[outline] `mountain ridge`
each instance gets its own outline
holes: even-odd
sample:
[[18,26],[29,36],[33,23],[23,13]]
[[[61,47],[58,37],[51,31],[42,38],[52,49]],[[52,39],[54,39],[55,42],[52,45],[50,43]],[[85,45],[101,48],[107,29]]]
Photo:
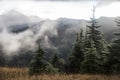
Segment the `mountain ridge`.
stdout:
[[[68,49],[70,48],[71,51],[72,48],[72,46],[74,42],[76,37],[76,33],[78,33],[82,27],[85,31],[86,30],[87,20],[81,19],[76,19],[60,18],[55,20],[45,19],[44,20],[38,17],[36,18],[38,19],[33,19],[33,23],[31,19],[31,21],[28,20],[30,19],[29,16],[26,16],[18,12],[14,11],[12,13],[12,11],[10,12],[5,13],[7,14],[0,15],[0,24],[3,24],[4,26],[1,25],[0,28],[1,30],[5,30],[9,31],[6,33],[7,35],[11,35],[11,38],[14,38],[14,35],[18,35],[17,37],[15,36],[15,39],[12,39],[16,41],[16,38],[19,45],[25,45],[25,44],[23,44],[19,43],[19,36],[21,41],[22,39],[23,43],[24,43],[25,40],[24,36],[29,37],[27,38],[31,41],[33,41],[26,45],[33,46],[33,44],[31,43],[37,43],[35,42],[40,41],[41,45],[46,49],[55,49],[60,53],[66,54],[66,55],[70,52]],[[100,30],[105,34],[105,38],[109,41],[114,37],[113,34],[113,32],[117,30],[117,26],[114,20],[118,17],[102,17],[97,19],[98,23],[101,27]],[[10,40],[5,43],[8,43],[15,44],[10,42],[13,42]],[[66,53],[65,49],[67,48],[68,51]],[[34,21],[34,20],[38,20],[39,21]],[[3,35],[6,36],[5,34]],[[53,47],[48,47],[51,46]],[[1,39],[0,41],[1,43]],[[1,32],[2,34],[2,31]],[[34,37],[31,37],[32,36]]]

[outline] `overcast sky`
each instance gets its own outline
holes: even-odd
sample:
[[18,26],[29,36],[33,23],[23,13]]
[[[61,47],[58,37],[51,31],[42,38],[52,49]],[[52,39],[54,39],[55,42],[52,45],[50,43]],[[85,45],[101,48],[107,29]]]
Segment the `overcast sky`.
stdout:
[[96,5],[97,6],[96,11],[96,17],[98,18],[102,16],[111,17],[113,17],[120,16],[120,2],[117,1],[119,0],[98,0],[94,2],[91,0],[65,0],[67,1],[61,0],[63,1],[58,0],[54,1],[56,0],[43,0],[45,1],[41,0],[0,0],[0,14],[3,14],[11,10],[15,10],[20,12],[28,16],[38,16],[38,17],[46,19],[47,18],[52,19],[56,19],[62,17],[62,18],[66,17],[64,18],[82,19],[89,19],[91,17],[92,13],[92,9],[93,5]]

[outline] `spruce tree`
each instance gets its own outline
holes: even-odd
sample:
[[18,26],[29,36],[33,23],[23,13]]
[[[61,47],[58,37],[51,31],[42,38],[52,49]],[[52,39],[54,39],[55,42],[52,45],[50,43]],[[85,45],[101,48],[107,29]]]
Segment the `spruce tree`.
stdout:
[[80,73],[81,67],[81,62],[83,61],[84,51],[84,43],[83,30],[81,30],[81,32],[77,34],[77,38],[75,44],[74,43],[74,48],[71,55],[69,57],[69,66],[70,70],[69,71],[73,73]]
[[51,64],[56,68],[60,67],[59,66],[59,62],[58,55],[55,53],[54,52],[51,62]]
[[40,74],[44,73],[45,68],[46,64],[46,62],[44,60],[43,56],[45,52],[44,53],[43,49],[41,49],[40,45],[36,53],[36,54],[31,62],[29,69],[29,73],[32,75],[33,74],[37,74],[35,75]]
[[1,45],[0,46],[0,67],[2,67],[6,65],[6,62],[4,53],[3,53]]
[[53,67],[53,65],[46,61],[45,61],[43,56],[45,53],[46,52],[42,49],[41,49],[40,45],[36,53],[36,54],[31,62],[30,66],[29,67],[29,74],[32,75],[46,74],[52,74],[57,73],[58,70],[57,69]]
[[[112,71],[112,72],[116,73],[120,73],[120,28],[119,31],[113,34],[117,37],[116,38],[112,43],[110,50],[111,52],[110,58],[109,61],[110,59],[110,63]],[[116,22],[119,27],[120,27],[120,20],[117,20]]]
[[1,54],[0,57],[0,67],[6,66],[5,65],[5,60],[3,56]]
[[[93,17],[92,17],[90,22],[88,23],[91,25],[87,25],[87,26],[89,30],[87,31],[86,32],[86,37],[85,41],[86,39],[85,43],[86,51],[85,58],[83,62],[83,63],[87,61],[89,62],[89,60],[93,60],[91,61],[95,60],[93,61],[96,62],[96,65],[99,65],[99,69],[96,67],[97,70],[94,70],[96,71],[102,73],[106,72],[106,68],[108,60],[108,56],[109,52],[107,46],[107,42],[104,40],[103,35],[99,30],[99,26],[100,27],[97,23],[96,19],[95,18],[95,8],[94,6],[93,13]],[[89,66],[86,64],[81,66],[94,67],[94,65],[89,65]],[[94,58],[92,57],[87,57],[90,59],[86,60],[87,59],[86,56],[90,56],[91,55],[93,56],[94,54]],[[94,74],[95,72],[93,70],[93,72]],[[91,63],[90,63],[88,64],[93,64]],[[97,71],[98,69],[100,71]],[[85,71],[84,69],[83,71]],[[92,73],[91,71],[90,73]],[[89,74],[89,71],[88,72]]]
[[99,67],[98,56],[97,50],[96,50],[94,42],[89,40],[91,44],[89,45],[92,46],[86,49],[86,53],[84,55],[84,59],[81,65],[81,72],[84,73],[94,74],[98,72],[99,71]]

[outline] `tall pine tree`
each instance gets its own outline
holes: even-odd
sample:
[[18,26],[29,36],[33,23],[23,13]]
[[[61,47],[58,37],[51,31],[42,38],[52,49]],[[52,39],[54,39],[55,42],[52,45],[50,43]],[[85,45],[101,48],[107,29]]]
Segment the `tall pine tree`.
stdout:
[[[83,60],[82,66],[86,66],[86,69],[89,67],[93,67],[91,69],[95,68],[94,69],[94,70],[87,71],[89,72],[87,73],[93,73],[90,71],[94,71],[92,72],[95,73],[95,71],[99,73],[99,72],[102,73],[106,72],[106,69],[105,71],[107,64],[108,56],[109,52],[107,48],[107,43],[104,39],[103,36],[99,30],[98,30],[100,26],[99,27],[95,18],[95,7],[93,7],[93,17],[92,17],[90,22],[88,23],[91,25],[87,25],[87,26],[89,30],[87,31],[86,32],[86,40],[85,38],[86,42],[85,40],[86,53],[84,57],[85,57],[84,62]],[[95,62],[95,65],[89,65],[85,63],[88,63],[89,62],[89,64],[94,64],[91,62]],[[84,71],[85,68],[83,68],[83,71],[87,72],[85,69]],[[99,65],[99,70],[98,68]],[[86,62],[87,60],[88,62]],[[96,69],[95,67],[96,65]],[[91,56],[93,57],[90,57]]]

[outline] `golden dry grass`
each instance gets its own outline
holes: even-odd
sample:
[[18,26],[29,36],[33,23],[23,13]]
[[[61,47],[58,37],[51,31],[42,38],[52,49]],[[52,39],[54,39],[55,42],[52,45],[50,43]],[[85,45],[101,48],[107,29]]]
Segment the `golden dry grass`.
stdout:
[[85,74],[87,75],[75,74],[68,74],[70,75],[66,74],[62,74],[50,75],[45,75],[33,76],[29,76],[27,73],[27,69],[19,68],[0,68],[0,80],[120,80],[120,75],[114,75],[110,76],[104,75],[89,75]]

